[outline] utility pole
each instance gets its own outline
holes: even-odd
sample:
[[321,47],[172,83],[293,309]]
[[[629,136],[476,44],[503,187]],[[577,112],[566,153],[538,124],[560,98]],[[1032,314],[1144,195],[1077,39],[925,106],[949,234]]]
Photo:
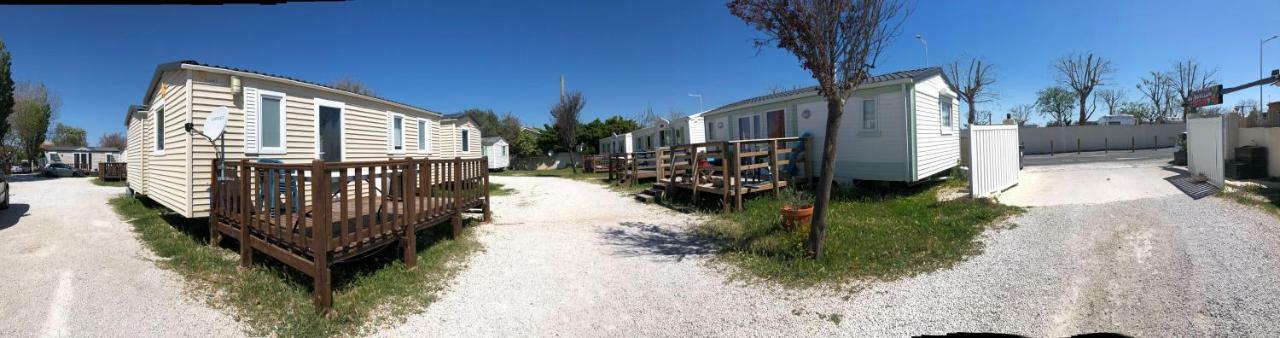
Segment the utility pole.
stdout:
[[562,74],[560,77],[560,97],[562,101],[564,99],[565,91],[565,76]]
[[[1263,68],[1263,46],[1268,42],[1272,40],[1280,37],[1280,35],[1272,35],[1274,36],[1261,40],[1259,50],[1259,77],[1265,76]],[[1266,104],[1263,100],[1263,86],[1259,86],[1259,106],[1258,110],[1260,114],[1264,111]]]
[[922,34],[917,34],[916,39],[920,41],[922,43],[924,51],[924,59],[925,67],[929,67],[928,52],[928,46],[927,41],[923,38]]

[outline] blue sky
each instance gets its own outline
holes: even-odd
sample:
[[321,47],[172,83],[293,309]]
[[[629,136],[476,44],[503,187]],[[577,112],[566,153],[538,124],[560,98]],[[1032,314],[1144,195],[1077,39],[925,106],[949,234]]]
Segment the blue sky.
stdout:
[[[288,5],[63,7],[19,6],[0,7],[0,35],[13,53],[15,79],[47,83],[64,100],[59,121],[88,129],[91,144],[103,133],[121,131],[126,106],[139,103],[156,64],[182,58],[282,74],[321,83],[349,77],[364,81],[385,97],[448,113],[474,107],[513,112],[528,124],[541,125],[549,120],[548,108],[557,97],[559,76],[565,74],[569,88],[583,91],[588,100],[583,117],[633,116],[650,104],[662,114],[673,108],[690,114],[698,109],[698,100],[686,94],[703,93],[706,108],[765,93],[771,87],[809,86],[814,82],[789,53],[770,48],[756,51],[750,40],[760,35],[729,14],[720,1],[530,1],[373,1]],[[922,47],[913,37],[919,32],[928,40],[930,64],[939,65],[965,55],[980,56],[997,66],[999,99],[978,108],[1003,114],[1010,106],[1032,102],[1035,91],[1055,83],[1050,64],[1064,54],[1090,51],[1112,60],[1117,71],[1108,84],[1127,89],[1132,100],[1141,99],[1133,86],[1147,71],[1168,69],[1173,61],[1193,57],[1219,70],[1219,81],[1232,85],[1257,79],[1259,39],[1280,33],[1280,1],[1246,1],[1223,3],[1206,1],[943,1],[922,0],[877,64],[877,73],[923,67]],[[1280,39],[1266,45],[1268,69],[1280,67]],[[1258,96],[1256,89],[1225,97],[1227,103]],[[1280,91],[1269,87],[1267,93],[1280,101]]]

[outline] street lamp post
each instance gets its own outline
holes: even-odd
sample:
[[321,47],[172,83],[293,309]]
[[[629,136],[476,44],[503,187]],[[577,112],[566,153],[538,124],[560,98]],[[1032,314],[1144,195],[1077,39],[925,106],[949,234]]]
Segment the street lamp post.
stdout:
[[700,113],[704,111],[703,100],[703,98],[701,94],[695,94],[691,93],[687,95],[690,97],[697,97],[699,101],[699,109],[698,113]]
[[[1276,38],[1280,37],[1280,35],[1274,35],[1270,37],[1260,41],[1259,54],[1259,78],[1265,76],[1263,68],[1263,48],[1264,44]],[[1259,114],[1263,114],[1263,107],[1265,107],[1265,104],[1263,100],[1263,86],[1259,86],[1259,103],[1258,110]]]
[[923,38],[922,34],[917,34],[916,37],[922,44],[924,49],[924,55],[925,67],[929,67],[928,52],[928,48],[927,41]]

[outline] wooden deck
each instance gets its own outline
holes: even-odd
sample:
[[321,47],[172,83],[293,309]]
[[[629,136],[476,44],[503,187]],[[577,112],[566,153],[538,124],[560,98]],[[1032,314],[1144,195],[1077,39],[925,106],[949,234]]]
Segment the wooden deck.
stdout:
[[114,180],[125,180],[127,177],[127,163],[101,162],[99,165],[98,172],[99,178],[105,181]]
[[389,161],[294,164],[252,163],[244,160],[227,166],[223,178],[219,179],[217,165],[214,161],[212,198],[211,235],[215,243],[225,235],[240,241],[241,266],[248,266],[255,252],[264,253],[313,277],[315,281],[315,303],[318,310],[325,311],[332,307],[330,268],[333,263],[358,259],[362,254],[398,243],[402,248],[406,265],[416,265],[416,231],[450,222],[454,236],[460,234],[462,212],[479,211],[485,223],[490,220],[487,159],[430,160],[410,159]]
[[808,137],[776,138],[700,143],[661,148],[655,151],[655,163],[652,172],[656,180],[655,184],[664,195],[685,189],[694,200],[706,194],[717,195],[721,198],[723,211],[742,210],[743,197],[752,194],[772,191],[776,194],[778,189],[805,183],[812,177],[807,160],[806,145],[810,142]]

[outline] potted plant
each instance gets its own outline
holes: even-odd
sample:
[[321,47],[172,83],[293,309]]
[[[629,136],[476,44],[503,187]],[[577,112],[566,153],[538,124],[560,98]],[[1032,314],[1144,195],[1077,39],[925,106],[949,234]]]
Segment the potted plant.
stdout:
[[785,230],[793,230],[808,224],[813,213],[813,202],[812,197],[807,193],[788,187],[780,190],[779,195],[782,205],[780,212],[782,216],[782,225]]

